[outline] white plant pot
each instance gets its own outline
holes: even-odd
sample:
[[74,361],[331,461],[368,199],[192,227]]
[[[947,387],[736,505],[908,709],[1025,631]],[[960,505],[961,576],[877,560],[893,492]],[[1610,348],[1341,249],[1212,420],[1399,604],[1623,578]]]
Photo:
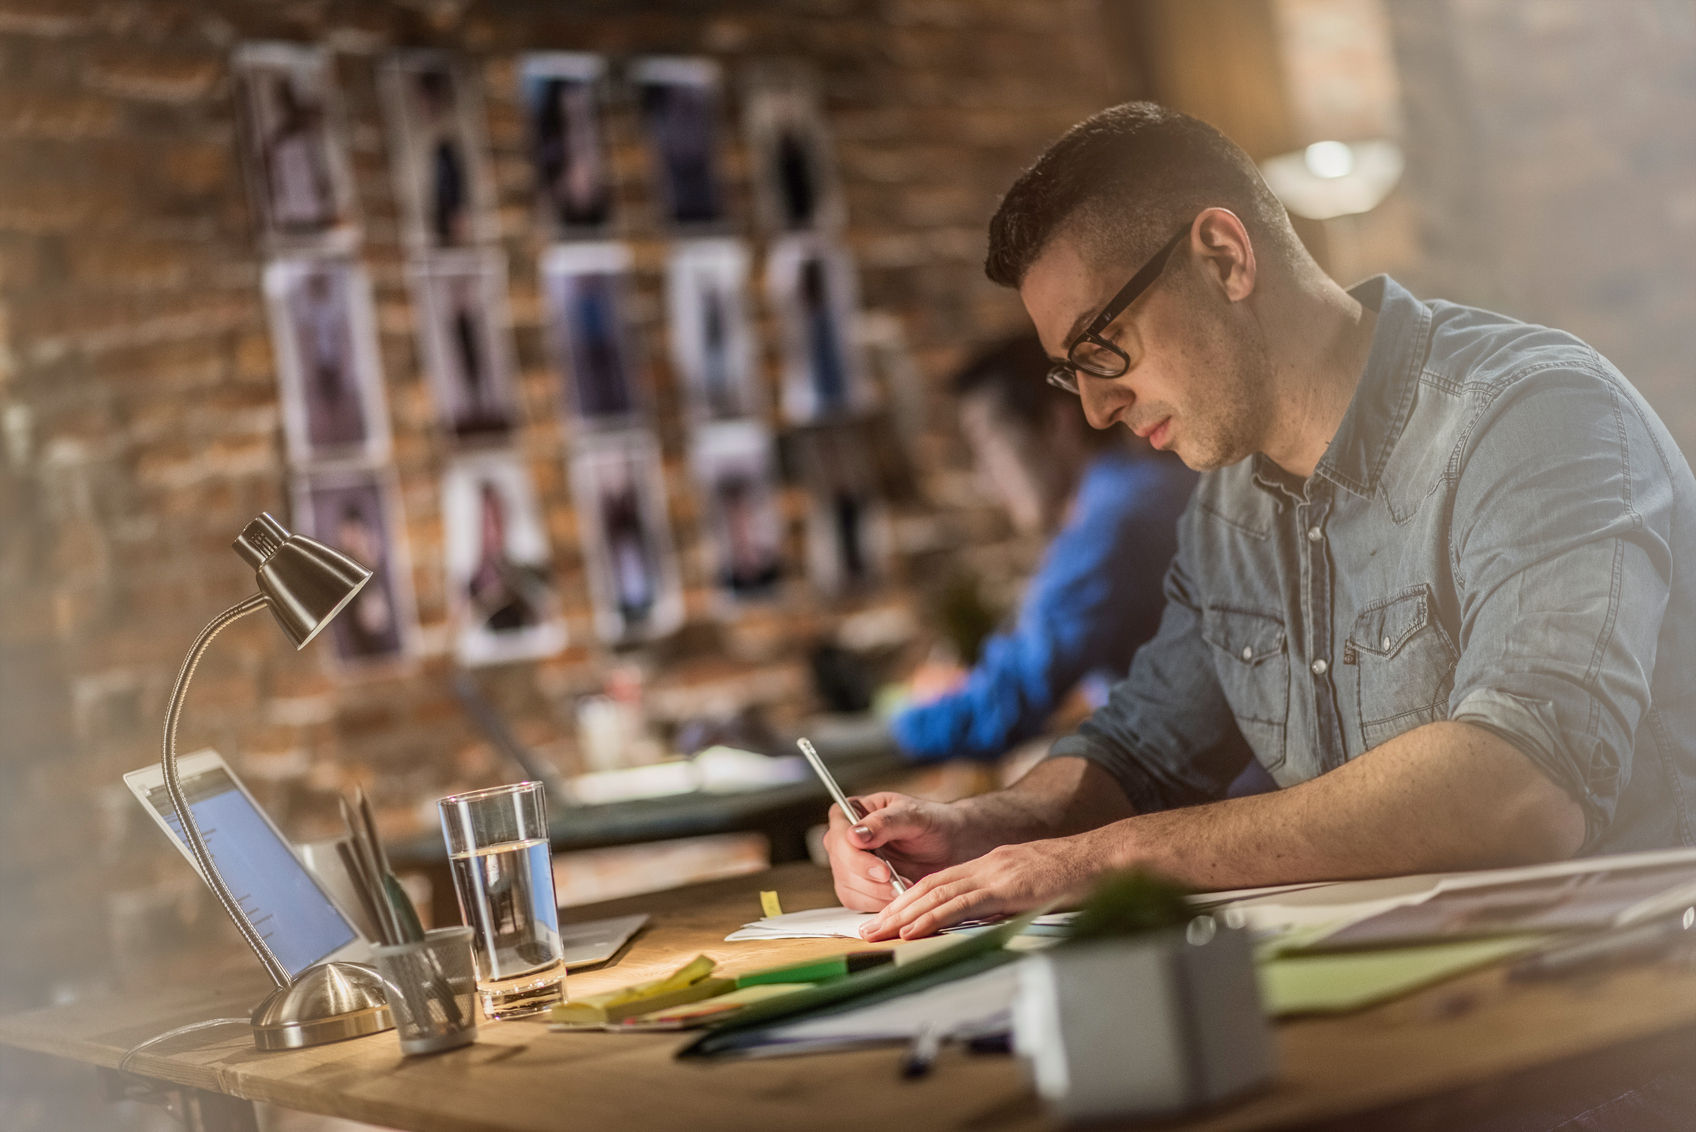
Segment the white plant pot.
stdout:
[[1246,931],[1214,927],[1210,917],[1198,917],[1188,928],[1056,948],[1021,960],[1012,1012],[1015,1051],[1029,1063],[1038,1093],[1063,1123],[1129,1117],[1167,1117],[1220,1103],[1266,1082],[1275,1071],[1272,1036],[1260,1004],[1250,943]]

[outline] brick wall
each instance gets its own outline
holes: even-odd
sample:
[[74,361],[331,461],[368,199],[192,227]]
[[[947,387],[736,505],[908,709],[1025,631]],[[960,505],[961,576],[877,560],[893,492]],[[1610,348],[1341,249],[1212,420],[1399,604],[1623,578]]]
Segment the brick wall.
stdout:
[[1688,457],[1696,455],[1696,269],[1696,21],[1696,6],[1676,0],[1444,0],[1390,0],[1408,128],[1408,170],[1403,195],[1417,212],[1418,253],[1407,279],[1418,293],[1472,303],[1577,333],[1615,363],[1660,412]]
[[[639,331],[657,379],[662,441],[692,620],[676,638],[633,655],[650,673],[650,698],[672,715],[762,699],[781,720],[810,706],[804,649],[859,612],[914,614],[939,547],[969,543],[982,568],[1006,580],[1032,556],[981,505],[965,475],[939,383],[970,343],[1015,324],[1017,304],[980,278],[984,222],[1001,190],[1047,139],[1102,102],[1107,72],[1087,5],[1036,0],[824,0],[792,4],[659,2],[277,3],[0,0],[0,409],[8,458],[0,475],[0,807],[8,836],[0,867],[7,907],[0,944],[0,1006],[95,990],[110,979],[113,960],[193,916],[216,922],[183,866],[118,782],[121,773],[154,760],[169,682],[200,625],[253,588],[228,543],[257,511],[289,512],[276,385],[259,284],[261,263],[238,161],[229,54],[240,41],[280,39],[333,46],[376,299],[383,362],[426,654],[410,673],[341,682],[326,674],[318,645],[296,655],[266,618],[251,618],[221,636],[195,680],[181,749],[214,744],[230,758],[293,837],[330,833],[335,791],[363,783],[391,832],[417,826],[429,801],[449,790],[513,777],[470,729],[449,693],[438,486],[443,458],[415,348],[376,80],[379,57],[391,46],[446,46],[470,52],[481,68],[527,420],[519,441],[543,497],[574,647],[558,658],[479,672],[521,736],[573,770],[572,705],[610,659],[594,642],[539,317],[530,186],[513,67],[519,52],[546,49],[709,54],[727,64],[732,98],[738,66],[759,57],[801,57],[817,67],[838,152],[865,308],[896,315],[924,377],[921,502],[899,516],[901,554],[891,585],[847,607],[823,602],[798,581],[776,607],[723,626],[712,619],[659,316],[663,238],[638,220],[628,233],[637,261]],[[612,123],[626,203],[640,205],[648,173],[630,106],[619,104]],[[738,127],[727,117],[732,191],[747,222]],[[801,497],[788,498],[790,569],[799,575]]]

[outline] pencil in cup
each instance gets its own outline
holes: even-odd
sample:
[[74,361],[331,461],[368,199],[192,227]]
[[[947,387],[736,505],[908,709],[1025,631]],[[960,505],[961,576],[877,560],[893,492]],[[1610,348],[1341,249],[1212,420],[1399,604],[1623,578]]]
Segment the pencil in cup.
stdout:
[[[800,750],[851,824],[859,823],[865,817],[843,792],[808,739],[800,738],[797,742]],[[884,853],[873,850],[873,854],[888,870],[892,889],[898,896],[906,891],[908,884],[897,872]]]

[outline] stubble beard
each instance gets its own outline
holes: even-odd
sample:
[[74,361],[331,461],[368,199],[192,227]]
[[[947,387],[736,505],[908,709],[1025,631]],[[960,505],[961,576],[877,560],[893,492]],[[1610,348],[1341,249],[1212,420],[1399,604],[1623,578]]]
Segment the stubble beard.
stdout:
[[1262,449],[1266,434],[1274,419],[1270,358],[1262,341],[1233,339],[1221,334],[1213,337],[1209,352],[1222,380],[1199,401],[1206,406],[1186,415],[1190,434],[1173,446],[1188,467],[1199,472],[1212,471],[1240,462]]

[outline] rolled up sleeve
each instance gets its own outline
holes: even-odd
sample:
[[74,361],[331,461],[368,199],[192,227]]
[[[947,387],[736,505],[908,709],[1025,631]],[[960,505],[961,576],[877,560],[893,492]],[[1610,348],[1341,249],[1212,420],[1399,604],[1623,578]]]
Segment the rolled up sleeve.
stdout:
[[1606,375],[1574,368],[1520,379],[1506,390],[1476,428],[1456,482],[1451,554],[1462,603],[1460,653],[1449,703],[1450,719],[1478,724],[1508,740],[1581,805],[1586,817],[1586,849],[1607,830],[1630,772],[1636,730],[1649,708],[1658,636],[1670,595],[1672,489],[1658,449],[1631,399]]
[[1157,635],[1136,652],[1127,678],[1114,686],[1108,702],[1050,750],[1049,758],[1084,758],[1099,765],[1113,777],[1137,812],[1155,812],[1221,798],[1252,754],[1236,725],[1200,631],[1201,612],[1193,588],[1185,548],[1185,526],[1194,520],[1194,502],[1180,523],[1179,550],[1164,580],[1166,603]]

